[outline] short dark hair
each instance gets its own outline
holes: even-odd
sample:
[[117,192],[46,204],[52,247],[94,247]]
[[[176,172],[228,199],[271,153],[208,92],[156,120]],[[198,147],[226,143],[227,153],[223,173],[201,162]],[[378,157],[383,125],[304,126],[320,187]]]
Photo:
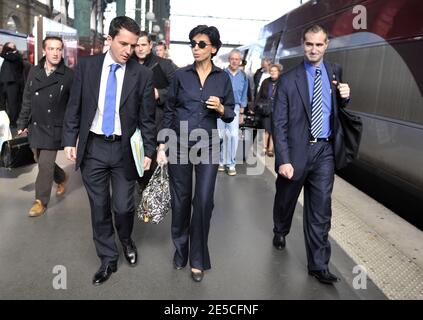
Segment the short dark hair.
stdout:
[[141,37],[145,37],[147,38],[149,43],[153,42],[152,41],[151,35],[147,32],[145,31],[141,31],[139,35],[140,39]]
[[310,32],[315,33],[323,32],[326,36],[326,42],[329,38],[329,34],[328,31],[324,26],[316,24],[314,24],[304,29],[302,33],[302,41],[305,41],[305,35]]
[[46,36],[43,41],[42,44],[43,49],[45,49],[46,43],[49,40],[55,40],[60,41],[62,45],[62,50],[63,48],[63,44],[64,46],[62,38],[57,36]]
[[139,26],[133,19],[126,16],[117,16],[111,21],[108,35],[114,38],[118,33],[121,29],[125,29],[137,35],[138,36],[140,35],[141,31]]
[[158,46],[163,46],[166,51],[167,48],[166,43],[162,41],[160,41],[155,45]]
[[213,26],[202,25],[198,25],[198,26],[191,30],[189,34],[189,40],[192,41],[195,36],[199,34],[204,34],[208,36],[212,45],[217,49],[215,53],[212,53],[212,58],[216,55],[220,48],[222,44],[220,40],[220,36],[219,32],[217,28]]
[[7,52],[12,51],[13,51],[13,49],[9,47],[9,44],[13,43],[11,42],[6,42],[5,44],[4,42],[3,48],[0,54],[2,56],[4,56]]

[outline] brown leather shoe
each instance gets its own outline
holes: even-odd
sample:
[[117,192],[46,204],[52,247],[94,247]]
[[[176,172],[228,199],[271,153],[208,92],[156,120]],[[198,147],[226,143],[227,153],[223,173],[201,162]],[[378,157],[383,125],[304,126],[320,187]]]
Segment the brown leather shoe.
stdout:
[[59,196],[63,195],[65,193],[66,189],[65,190],[65,185],[68,179],[68,176],[65,172],[65,180],[57,185],[56,195]]
[[31,217],[37,217],[43,215],[47,208],[43,205],[41,201],[37,199],[34,203],[30,210],[28,215]]

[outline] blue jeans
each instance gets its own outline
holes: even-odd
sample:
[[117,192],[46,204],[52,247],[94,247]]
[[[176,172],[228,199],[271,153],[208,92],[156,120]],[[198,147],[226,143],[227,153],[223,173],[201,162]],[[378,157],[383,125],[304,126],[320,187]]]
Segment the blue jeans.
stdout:
[[217,125],[219,130],[220,142],[221,140],[220,149],[220,154],[219,165],[227,165],[230,169],[234,169],[236,164],[236,156],[238,144],[239,136],[239,123],[240,105],[236,104],[234,109],[235,113],[235,117],[232,122],[228,123],[223,122],[220,118],[217,121]]

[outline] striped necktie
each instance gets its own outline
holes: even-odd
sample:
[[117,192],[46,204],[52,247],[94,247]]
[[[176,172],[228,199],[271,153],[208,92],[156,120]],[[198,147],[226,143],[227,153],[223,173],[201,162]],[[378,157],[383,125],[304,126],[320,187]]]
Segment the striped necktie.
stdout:
[[313,93],[311,109],[312,113],[311,126],[311,134],[314,139],[318,138],[321,133],[322,129],[323,113],[322,107],[323,103],[322,96],[322,84],[321,69],[316,67],[316,75],[314,81]]

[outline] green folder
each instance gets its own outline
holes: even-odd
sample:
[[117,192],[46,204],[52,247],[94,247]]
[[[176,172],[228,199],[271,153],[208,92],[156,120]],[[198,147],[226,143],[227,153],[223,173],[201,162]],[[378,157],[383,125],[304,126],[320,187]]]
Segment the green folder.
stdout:
[[131,135],[130,141],[132,153],[135,165],[139,176],[142,177],[144,173],[144,150],[143,141],[140,129],[138,128],[137,128],[132,136]]

